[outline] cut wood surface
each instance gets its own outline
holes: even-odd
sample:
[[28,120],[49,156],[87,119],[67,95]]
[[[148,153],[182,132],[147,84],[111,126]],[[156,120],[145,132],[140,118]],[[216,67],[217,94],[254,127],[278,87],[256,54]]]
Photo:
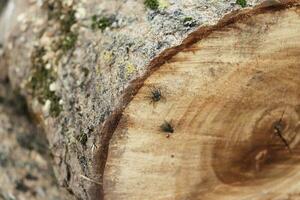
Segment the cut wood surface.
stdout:
[[266,9],[259,12],[250,12],[242,17],[235,17],[233,22],[215,30],[205,38],[186,48],[156,70],[145,80],[144,84],[125,110],[111,141],[104,176],[105,200],[178,200],[257,199],[262,200],[273,199],[300,199],[300,159],[299,155],[300,125],[300,12],[298,5],[289,8],[275,9]]

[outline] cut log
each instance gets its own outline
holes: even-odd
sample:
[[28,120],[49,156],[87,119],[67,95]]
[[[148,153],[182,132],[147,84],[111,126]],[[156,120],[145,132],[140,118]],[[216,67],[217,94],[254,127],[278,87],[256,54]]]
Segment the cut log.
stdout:
[[298,5],[289,6],[285,5],[268,8],[260,8],[233,16],[229,16],[214,27],[200,29],[191,35],[181,47],[180,52],[158,68],[149,72],[149,76],[125,110],[110,143],[104,177],[104,191],[106,200],[162,200],[171,199],[178,200],[257,199],[261,200],[272,199],[300,199],[300,159],[299,154],[300,124],[300,9]]
[[[0,34],[0,38],[4,38],[4,59],[0,58],[0,65],[7,69],[12,87],[19,90],[26,98],[30,109],[35,119],[45,131],[53,159],[53,166],[58,183],[78,199],[102,200],[103,192],[102,184],[108,144],[125,107],[135,93],[142,83],[151,61],[157,66],[180,49],[176,48],[188,34],[196,30],[198,26],[213,25],[228,13],[240,10],[241,6],[230,1],[215,1],[197,0],[183,1],[179,0],[171,1],[160,1],[159,7],[154,10],[145,5],[143,1],[130,0],[122,1],[117,0],[105,1],[96,0],[82,1],[70,1],[50,0],[25,2],[20,0],[10,0],[6,9],[0,20],[0,27],[5,27]],[[250,9],[263,0],[248,0],[246,6]]]
[[299,1],[269,0],[260,7],[254,7],[262,0],[248,0],[245,11],[231,1],[182,0],[162,1],[153,8],[146,7],[143,1],[130,0],[122,1],[116,0],[64,1],[56,0],[32,1],[21,4],[21,0],[11,0],[8,5],[13,5],[15,12],[9,12],[8,6],[0,21],[0,27],[6,27],[0,35],[0,40],[4,47],[4,53],[0,52],[0,66],[8,71],[11,86],[26,97],[29,108],[39,125],[44,128],[53,160],[54,171],[59,184],[78,199],[95,200],[142,200],[154,199],[169,200],[226,199],[299,199],[298,162],[299,104],[299,34]]

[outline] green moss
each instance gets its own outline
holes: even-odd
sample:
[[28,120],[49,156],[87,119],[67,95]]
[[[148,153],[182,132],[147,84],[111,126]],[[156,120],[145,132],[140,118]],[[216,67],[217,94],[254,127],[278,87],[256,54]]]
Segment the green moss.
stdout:
[[92,19],[91,27],[93,30],[100,29],[102,31],[103,31],[108,27],[110,27],[114,21],[114,18],[112,17],[100,16],[94,15],[93,17],[92,15],[91,21]]
[[49,2],[48,0],[46,3],[47,10],[49,20],[54,20],[59,21],[61,27],[61,31],[64,32],[70,32],[72,25],[76,23],[76,19],[75,15],[76,11],[72,7],[68,7],[64,6],[62,1],[60,0],[56,0]]
[[52,92],[51,97],[48,99],[51,101],[50,108],[50,115],[53,117],[58,117],[60,114],[62,110],[62,105],[59,104],[60,98],[56,95],[54,94],[56,93]]
[[196,21],[191,17],[185,17],[183,20],[183,25],[186,27],[192,27],[196,25]]
[[48,18],[59,22],[60,28],[60,30],[59,28],[61,38],[59,43],[58,46],[60,48],[65,52],[71,49],[75,46],[78,36],[78,34],[73,31],[72,32],[72,27],[77,21],[75,16],[76,12],[72,7],[64,7],[61,0],[56,0],[47,4],[48,12]]
[[86,134],[82,132],[81,134],[76,137],[77,141],[80,142],[84,147],[86,144],[88,139],[87,134]]
[[71,32],[67,34],[62,38],[61,42],[61,46],[60,46],[63,51],[65,52],[73,48],[74,48],[75,45],[78,37],[78,34]]
[[62,14],[62,18],[60,19],[60,23],[62,34],[61,45],[61,49],[65,52],[71,49],[73,49],[76,43],[78,36],[78,34],[72,31],[71,28],[76,22],[75,13],[76,13],[75,11],[71,9],[67,9],[67,11],[66,12]]
[[63,17],[60,21],[61,26],[61,30],[66,33],[69,33],[71,31],[71,27],[78,21],[76,21],[75,12],[76,14],[75,10],[72,9],[68,10],[64,15],[63,13]]
[[242,8],[246,7],[247,3],[247,1],[245,0],[236,0],[236,3],[242,7],[244,7]]
[[31,58],[32,64],[32,77],[30,81],[28,82],[27,86],[30,90],[32,94],[32,95],[38,99],[40,103],[45,104],[46,100],[50,100],[51,101],[50,108],[50,115],[53,117],[57,117],[60,113],[62,109],[62,107],[59,103],[60,99],[55,93],[54,91],[50,91],[49,87],[50,87],[51,82],[52,84],[56,79],[56,75],[53,70],[49,70],[45,68],[46,62],[45,64],[42,58],[44,54],[45,56],[45,49],[43,48],[37,47],[34,51]]
[[193,18],[191,17],[185,17],[183,21],[185,23],[193,20]]
[[157,10],[159,7],[159,1],[157,0],[145,0],[144,3],[144,5],[148,8],[152,10]]
[[[54,91],[50,91],[50,84],[56,81],[57,74],[51,69],[46,69],[44,65],[48,64],[44,62],[42,58],[46,53],[45,47],[37,47],[34,51],[31,58],[32,64],[32,77],[28,84],[28,87],[32,93],[32,95],[38,99],[40,103],[45,104],[47,100],[51,101],[50,108],[49,112],[52,117],[58,117],[61,111],[62,111],[62,107],[59,103],[60,99]],[[67,6],[63,4],[63,1],[59,0],[55,0],[49,1],[49,0],[44,2],[47,10],[49,20],[53,20],[59,23],[59,28],[57,31],[59,37],[52,50],[55,52],[61,49],[64,54],[69,50],[74,48],[78,38],[78,32],[72,29],[72,27],[77,21],[75,16],[76,12],[73,8],[73,6]],[[56,57],[56,62],[58,62],[63,54],[58,54],[59,56]]]

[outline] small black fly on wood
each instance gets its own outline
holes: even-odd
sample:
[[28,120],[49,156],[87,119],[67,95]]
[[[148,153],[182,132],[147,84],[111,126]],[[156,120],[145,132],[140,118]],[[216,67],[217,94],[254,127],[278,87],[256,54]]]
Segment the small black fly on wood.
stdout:
[[165,98],[162,94],[162,93],[161,89],[156,87],[152,87],[150,93],[147,97],[149,100],[150,98],[150,103],[154,104],[162,100],[165,100]]
[[161,130],[162,131],[168,134],[167,135],[166,137],[169,138],[170,136],[170,134],[174,133],[174,129],[171,123],[167,121],[163,121],[165,122],[160,126]]

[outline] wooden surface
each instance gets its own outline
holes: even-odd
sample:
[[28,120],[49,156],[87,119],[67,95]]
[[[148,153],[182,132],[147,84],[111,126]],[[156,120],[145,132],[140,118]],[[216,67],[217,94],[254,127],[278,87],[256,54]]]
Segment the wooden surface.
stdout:
[[[266,12],[249,16],[214,32],[205,38],[179,53],[153,73],[145,82],[143,86],[125,110],[122,118],[111,140],[106,168],[104,174],[105,200],[210,200],[291,199],[300,199],[300,159],[299,155],[300,123],[300,10],[293,7],[288,9]],[[159,89],[163,98],[156,102],[150,99],[153,88]],[[165,133],[161,127],[165,120],[175,129],[173,133]]]

